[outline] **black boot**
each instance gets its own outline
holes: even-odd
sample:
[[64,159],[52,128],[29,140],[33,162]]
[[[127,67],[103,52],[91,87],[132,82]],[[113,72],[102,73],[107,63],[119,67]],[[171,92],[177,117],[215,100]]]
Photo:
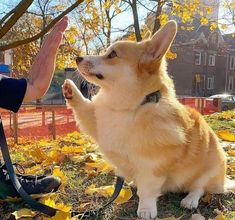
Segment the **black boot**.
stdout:
[[[16,174],[16,175],[24,190],[29,194],[41,194],[53,192],[57,191],[61,183],[60,179],[56,177],[52,176],[42,176],[44,175],[38,176],[26,175],[20,174]],[[19,195],[12,184],[5,165],[0,165],[0,198],[4,199],[7,197],[19,197]]]

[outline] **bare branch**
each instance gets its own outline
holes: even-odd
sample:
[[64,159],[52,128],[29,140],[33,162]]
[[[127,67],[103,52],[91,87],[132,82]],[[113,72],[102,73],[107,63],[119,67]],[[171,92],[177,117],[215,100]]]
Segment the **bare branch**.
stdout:
[[[35,13],[37,12],[28,11],[25,13],[33,15],[40,17],[44,17],[43,16],[42,14]],[[53,13],[51,12],[52,13],[47,13],[46,16],[55,16],[57,14],[62,12],[63,11],[58,11]]]
[[10,17],[8,21],[6,21],[6,22],[1,29],[0,34],[0,39],[5,35],[18,20],[25,12],[33,2],[33,0],[23,0],[25,1],[21,1],[15,8],[15,11],[13,15]]
[[[0,25],[1,27],[3,23],[15,12],[15,8],[11,10],[11,11],[4,15],[4,16],[0,21]],[[3,13],[2,12],[2,14],[3,14]]]
[[154,8],[152,9],[151,9],[147,7],[142,3],[141,2],[140,0],[137,0],[139,4],[149,11],[153,13],[157,12],[153,10],[154,9],[155,9],[156,6],[154,6]]
[[9,49],[25,44],[29,43],[33,41],[37,40],[46,34],[57,22],[70,12],[85,0],[77,0],[76,2],[59,15],[54,19],[51,22],[46,28],[39,33],[34,36],[30,38],[25,39],[13,42],[14,43],[10,43],[7,45],[0,46],[0,51],[3,51]]

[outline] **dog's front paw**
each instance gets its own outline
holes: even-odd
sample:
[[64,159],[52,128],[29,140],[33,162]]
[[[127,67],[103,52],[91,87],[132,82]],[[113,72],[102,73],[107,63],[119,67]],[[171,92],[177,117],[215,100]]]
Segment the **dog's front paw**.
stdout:
[[66,79],[63,85],[62,84],[62,89],[64,97],[67,99],[72,99],[74,95],[73,89],[73,85],[71,81],[71,80]]
[[152,220],[156,218],[157,216],[157,211],[156,200],[154,197],[153,199],[149,199],[140,201],[139,204],[137,212],[138,217],[144,220]]
[[195,209],[197,208],[199,203],[199,199],[192,194],[188,194],[185,198],[181,200],[181,206],[188,209],[192,209],[196,208]]
[[157,210],[155,209],[139,209],[137,213],[139,218],[145,220],[154,220],[157,216]]

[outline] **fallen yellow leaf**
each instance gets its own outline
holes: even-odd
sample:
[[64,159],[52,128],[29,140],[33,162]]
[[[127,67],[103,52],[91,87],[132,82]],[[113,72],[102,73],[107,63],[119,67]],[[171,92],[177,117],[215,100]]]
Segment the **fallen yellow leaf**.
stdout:
[[217,134],[219,138],[226,141],[235,142],[235,135],[226,130],[222,130],[224,131],[218,131]]
[[95,184],[93,184],[91,185],[85,189],[85,193],[89,195],[93,195],[96,191],[97,192],[96,188],[97,189]]
[[35,175],[37,173],[38,174],[39,173],[43,173],[43,169],[41,165],[36,165],[29,168],[26,168],[25,171],[27,174]]
[[[105,186],[99,187],[96,188],[94,184],[90,185],[92,186],[87,187],[87,190],[86,188],[85,193],[89,195],[94,195],[92,194],[96,193],[101,196],[106,197],[111,197],[114,191],[114,186],[112,185]],[[115,202],[119,204],[121,204],[127,202],[132,196],[132,192],[130,188],[123,188],[120,193],[118,197],[116,198]]]
[[56,215],[50,218],[48,217],[43,217],[43,220],[69,220],[71,219],[71,215],[70,210],[71,212],[72,206],[70,205],[66,205],[62,203],[60,203],[56,204],[54,199],[52,198],[54,197],[49,197],[47,198],[41,198],[39,201],[44,204],[53,208],[55,208],[59,211],[56,212]]
[[130,188],[123,188],[120,193],[116,200],[115,201],[116,203],[121,204],[126,202],[129,201],[129,200],[132,196],[132,192]]
[[86,168],[89,170],[93,169],[91,168],[96,168],[98,172],[104,172],[102,173],[106,172],[107,173],[115,169],[114,168],[110,163],[109,163],[101,159],[99,160],[95,161],[97,162],[86,163]]
[[53,208],[57,207],[56,206],[54,199],[51,198],[53,197],[44,197],[39,200],[40,202],[40,203],[44,204]]
[[61,171],[59,166],[55,166],[53,170],[53,175],[59,177],[60,178],[62,183],[62,187],[66,184],[68,179],[67,178],[62,171]]
[[85,145],[86,143],[86,141],[82,139],[78,140],[76,143],[79,145]]
[[36,216],[36,212],[34,212],[31,210],[26,208],[22,208],[24,209],[21,209],[12,213],[12,215],[14,215],[16,220],[20,219],[21,218],[32,218]]
[[39,147],[36,147],[31,150],[29,152],[30,155],[34,160],[35,161],[39,163],[47,159],[48,158],[47,154],[42,151]]
[[224,217],[223,213],[221,213],[217,215],[213,220],[225,220],[225,215]]
[[72,205],[66,205],[62,203],[58,203],[60,204],[56,204],[56,208],[62,211],[66,212],[70,212],[72,208]]
[[235,156],[235,150],[230,150],[226,153],[230,156]]
[[83,156],[80,154],[78,155],[73,155],[69,156],[69,159],[75,163],[79,163],[84,162],[85,158],[85,156]]
[[85,153],[86,152],[85,148],[81,146],[77,147],[69,146],[65,146],[61,149],[62,151],[62,152],[71,154],[76,153]]
[[61,152],[57,150],[54,150],[50,151],[48,155],[52,162],[51,164],[55,163],[59,164],[58,163],[62,162],[65,158],[65,154],[64,154]]

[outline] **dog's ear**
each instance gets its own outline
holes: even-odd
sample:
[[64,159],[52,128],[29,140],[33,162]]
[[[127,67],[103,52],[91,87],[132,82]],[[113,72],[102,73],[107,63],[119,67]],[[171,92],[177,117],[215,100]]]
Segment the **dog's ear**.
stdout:
[[148,30],[145,34],[142,39],[145,40],[150,39],[151,35],[151,32]]
[[177,30],[177,26],[176,22],[172,20],[173,21],[170,21],[158,31],[154,34],[150,41],[148,46],[147,51],[150,56],[150,59],[153,60],[157,60],[162,58],[168,50],[171,45],[171,44],[175,37]]

